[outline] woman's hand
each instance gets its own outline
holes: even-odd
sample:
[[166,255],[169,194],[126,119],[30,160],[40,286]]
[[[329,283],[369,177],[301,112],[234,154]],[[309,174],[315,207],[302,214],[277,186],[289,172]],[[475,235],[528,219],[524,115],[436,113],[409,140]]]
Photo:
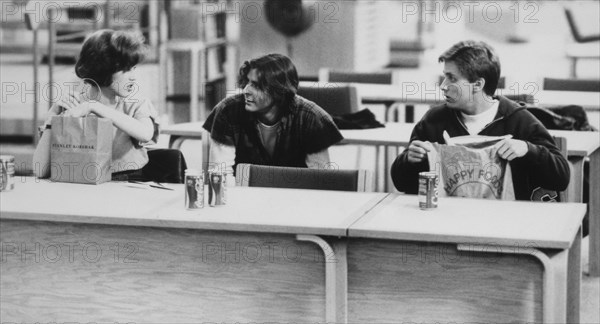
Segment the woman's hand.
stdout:
[[72,94],[68,94],[64,96],[58,101],[57,106],[62,108],[67,111],[68,111],[75,108],[80,105],[81,101],[78,97]]
[[90,102],[84,102],[80,104],[70,109],[69,109],[65,112],[65,116],[76,117],[84,117],[93,112],[93,105],[96,103]]

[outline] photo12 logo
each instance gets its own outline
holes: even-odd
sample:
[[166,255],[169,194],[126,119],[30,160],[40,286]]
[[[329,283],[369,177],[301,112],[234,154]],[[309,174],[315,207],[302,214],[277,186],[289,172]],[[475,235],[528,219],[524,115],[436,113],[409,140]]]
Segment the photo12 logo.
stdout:
[[109,20],[113,23],[130,24],[140,24],[142,13],[146,4],[139,1],[75,1],[0,1],[0,22],[26,22],[32,29],[36,29],[40,24],[45,22],[58,23],[68,23],[81,22],[85,23],[96,24]]
[[121,263],[138,263],[136,256],[139,250],[138,244],[134,242],[117,242],[109,244],[102,244],[95,242],[53,242],[49,243],[31,242],[0,241],[1,263],[13,262],[30,263],[38,263],[42,262],[49,263],[65,262],[70,263],[80,262],[91,263],[106,262]]

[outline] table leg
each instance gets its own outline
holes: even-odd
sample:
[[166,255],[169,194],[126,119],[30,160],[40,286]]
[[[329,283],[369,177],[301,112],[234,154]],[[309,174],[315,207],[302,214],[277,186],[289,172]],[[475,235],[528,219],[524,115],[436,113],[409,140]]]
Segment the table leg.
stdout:
[[191,49],[190,54],[191,58],[190,75],[191,76],[190,83],[190,122],[194,122],[198,120],[198,87],[199,79],[198,75],[199,71],[199,52]]
[[[569,250],[561,250],[555,253],[548,255],[540,250],[528,247],[515,249],[514,247],[504,246],[494,246],[490,250],[490,246],[482,245],[458,244],[456,248],[460,251],[492,252],[497,253],[528,254],[538,259],[544,267],[543,280],[543,323],[566,323],[567,315],[567,293],[576,291],[579,292],[579,286],[575,285],[569,287],[567,275],[568,271],[568,259]],[[575,301],[569,301],[569,306],[580,304],[578,299]],[[570,294],[569,297],[574,298],[579,298],[576,294]],[[575,270],[580,272],[580,268]],[[572,291],[568,291],[570,287]],[[575,260],[569,260],[576,262]]]
[[580,310],[581,288],[582,273],[581,258],[581,245],[582,233],[580,228],[568,252],[567,289],[567,323],[580,323]]
[[347,264],[347,242],[342,239],[335,240],[331,245],[326,241],[320,237],[313,235],[297,235],[296,238],[300,241],[310,241],[320,246],[324,254],[326,273],[325,281],[326,287],[326,322],[331,323],[347,323],[348,305],[347,307],[348,294],[347,289],[348,281],[347,277],[348,273]]
[[380,177],[380,165],[379,167],[380,161],[380,157],[379,159],[380,151],[380,146],[376,145],[375,148],[375,167],[374,171],[375,181],[375,192],[380,192],[380,186],[381,182]]
[[577,156],[569,157],[569,163],[571,167],[570,183],[567,189],[567,202],[582,202],[583,198],[583,173],[584,161],[583,157]]
[[590,164],[589,181],[590,185],[589,192],[589,234],[589,272],[592,277],[600,277],[600,149],[595,149],[597,150],[590,155]]

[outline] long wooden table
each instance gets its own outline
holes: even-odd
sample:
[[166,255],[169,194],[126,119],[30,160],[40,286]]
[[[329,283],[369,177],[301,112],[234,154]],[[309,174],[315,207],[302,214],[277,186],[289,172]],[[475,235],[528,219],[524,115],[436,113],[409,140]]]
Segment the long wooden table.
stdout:
[[[455,292],[465,297],[451,317],[458,319],[498,319],[509,313],[517,321],[536,321],[551,308],[553,318],[543,315],[545,322],[564,322],[564,312],[573,320],[578,317],[579,229],[586,206],[579,204],[547,204],[449,199],[443,199],[437,212],[418,211],[416,197],[387,194],[237,187],[228,188],[228,205],[192,211],[183,209],[183,185],[167,185],[176,190],[140,189],[118,181],[97,186],[57,183],[19,177],[14,191],[0,193],[0,234],[2,246],[0,311],[3,321],[171,322],[322,322],[380,322],[403,310],[406,288],[392,279],[415,269],[404,261],[405,255],[393,255],[396,245],[417,247],[412,241],[459,245],[458,250],[468,247],[473,260],[490,260],[480,254],[490,252],[480,246],[491,242],[503,247],[514,244],[528,253],[541,262],[511,257],[485,269],[466,261],[444,266],[455,279],[473,283],[472,276],[479,276],[478,284],[465,295],[452,284],[450,295],[439,291],[418,290],[415,301],[419,307],[428,307],[432,297],[453,305]],[[479,310],[463,308],[473,297],[488,305]],[[505,306],[493,307],[500,297],[517,301]],[[435,276],[410,278],[426,286]],[[419,272],[440,270],[437,264],[423,265]],[[445,247],[444,252],[454,260],[461,256]],[[527,277],[515,282],[515,276]]]
[[410,322],[414,323],[455,322],[507,323],[512,322],[578,323],[581,272],[580,245],[581,236],[580,225],[586,207],[581,204],[557,204],[453,198],[441,198],[438,209],[425,211],[418,209],[417,196],[390,194],[385,200],[350,227],[348,247],[348,283],[349,323],[387,322]]
[[3,322],[141,322],[163,323],[308,321],[313,322],[344,322],[345,310],[337,310],[346,303],[338,295],[345,283],[335,278],[345,273],[345,237],[349,226],[384,198],[387,194],[237,187],[228,189],[228,205],[185,211],[183,185],[171,185],[174,191],[132,188],[125,183],[108,183],[96,186],[37,181],[33,178],[19,178],[13,191],[0,193],[0,229],[2,245],[0,316]]
[[[567,139],[567,153],[569,162],[571,166],[571,178],[567,196],[570,202],[582,202],[583,198],[584,175],[583,171],[585,159],[589,158],[590,167],[589,178],[589,215],[590,246],[589,251],[589,275],[596,277],[600,276],[600,135],[595,132],[562,131],[550,130],[550,135],[563,137]],[[376,147],[376,159],[379,159],[380,147],[383,147],[383,170],[385,170],[383,188],[387,189],[391,180],[389,173],[390,166],[400,149],[407,147],[414,124],[398,123],[388,123],[385,128],[381,128],[362,130],[346,130],[342,131],[344,138],[343,143],[359,145],[370,145]],[[379,178],[376,168],[376,180]],[[376,161],[376,166],[380,163]]]
[[[559,131],[551,130],[550,135],[565,137],[567,141],[567,151],[568,159],[572,168],[571,177],[571,183],[568,190],[569,201],[576,202],[581,202],[583,198],[583,170],[585,159],[589,157],[590,165],[590,175],[589,190],[590,194],[589,209],[590,216],[589,223],[590,234],[589,263],[589,275],[596,277],[600,276],[600,136],[594,132]],[[408,145],[414,124],[406,123],[389,123],[383,128],[359,130],[342,130],[343,139],[341,144],[368,145],[376,147],[376,158],[375,179],[379,181],[380,175],[379,160],[380,148],[383,148],[383,191],[389,190],[391,179],[388,171],[394,159],[399,152],[400,148],[404,148]],[[170,141],[176,149],[185,139],[199,139],[204,141],[207,150],[207,138],[202,136],[203,132],[200,123],[184,123],[165,127],[160,132],[171,136]],[[382,188],[378,183],[377,187]],[[203,154],[204,158],[208,154]]]

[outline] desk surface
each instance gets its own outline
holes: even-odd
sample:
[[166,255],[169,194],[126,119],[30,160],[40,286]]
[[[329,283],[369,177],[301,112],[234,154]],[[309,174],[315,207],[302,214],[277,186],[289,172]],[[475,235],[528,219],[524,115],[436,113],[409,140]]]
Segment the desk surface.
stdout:
[[[418,82],[403,82],[397,85],[362,84],[352,83],[356,88],[359,96],[362,101],[371,102],[389,102],[389,101],[412,104],[423,104],[427,105],[443,103],[444,99],[440,88],[432,83]],[[600,111],[600,96],[597,92],[563,91],[536,90],[522,93],[533,95],[536,103],[542,106],[569,105],[579,105],[588,110]],[[334,87],[344,83],[333,83],[301,82],[301,86],[326,87]],[[499,89],[497,93],[508,94],[513,94],[514,90],[504,89]]]
[[202,138],[202,134],[204,133],[203,127],[202,129],[203,122],[190,122],[186,123],[182,123],[170,125],[164,126],[166,127],[161,127],[160,132],[162,134],[187,137],[198,139]]
[[[411,133],[415,125],[414,123],[387,123],[385,128],[364,129],[356,130],[341,130],[343,137],[342,143],[362,145],[386,145],[407,146],[410,139]],[[588,156],[600,147],[600,133],[594,132],[564,131],[550,130],[550,135],[565,137],[567,140],[568,156]],[[202,132],[201,123],[183,123],[168,126],[161,130],[161,133],[170,135],[181,136],[192,138],[202,138]]]
[[350,227],[349,237],[357,237],[417,241],[497,245],[524,248],[528,247],[541,248],[557,248],[562,249],[570,247],[582,221],[586,208],[584,204],[568,203],[541,203],[513,201],[503,201],[457,198],[442,198],[437,209],[424,211],[419,209],[417,195],[391,194],[374,209]]
[[[343,143],[351,144],[370,145],[384,145],[407,146],[409,142],[412,131],[415,125],[414,123],[388,123],[385,128],[379,128],[360,130],[341,130],[344,137]],[[600,147],[600,134],[596,132],[562,131],[550,130],[550,135],[565,137],[567,141],[568,156],[588,156]]]
[[14,190],[0,193],[0,219],[18,219],[135,226],[142,226],[264,232],[345,236],[349,226],[384,198],[387,194],[379,193],[358,193],[354,192],[236,187],[228,188],[228,206],[210,207],[206,204],[203,209],[189,211],[184,208],[184,185],[166,185],[176,190],[172,191],[151,188],[145,189],[130,187],[124,182],[112,182],[99,185],[86,185],[58,183],[26,177],[18,178]]

